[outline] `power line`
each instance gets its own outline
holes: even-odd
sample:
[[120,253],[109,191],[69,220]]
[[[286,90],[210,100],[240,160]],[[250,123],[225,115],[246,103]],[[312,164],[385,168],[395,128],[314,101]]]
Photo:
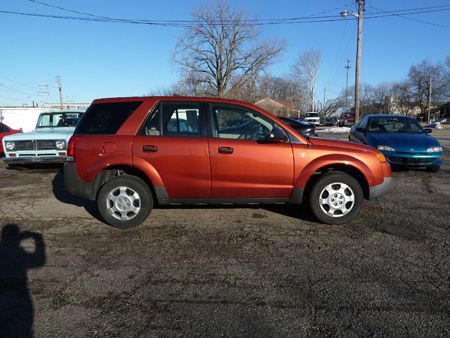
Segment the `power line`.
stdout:
[[9,92],[15,93],[32,96],[36,96],[36,94],[28,92],[18,89],[7,86],[3,85],[5,84],[0,84],[0,90],[6,91]]
[[35,89],[35,86],[34,86],[30,84],[25,83],[17,81],[2,75],[0,75],[0,78],[4,79],[8,81],[16,84],[17,85],[32,88],[30,89]]
[[[189,27],[202,21],[196,20],[154,20],[132,19],[115,18],[100,16],[94,14],[76,11],[57,6],[59,8],[63,10],[86,14],[89,17],[77,16],[72,16],[23,12],[0,10],[0,13],[5,14],[47,18],[67,20],[87,21],[109,23],[135,24],[156,26],[175,27]],[[314,15],[309,16],[273,19],[247,19],[239,21],[242,24],[253,25],[257,26],[268,25],[293,24],[331,22],[335,22],[349,20],[353,18],[342,18],[335,15],[320,16]],[[373,19],[393,16],[412,15],[445,11],[450,11],[450,5],[444,6],[435,6],[407,9],[392,11],[385,11],[385,13],[365,13],[365,19]],[[233,22],[225,20],[221,22],[215,21],[210,22],[210,24],[221,25],[235,24]],[[33,2],[42,4],[42,2],[32,1]],[[45,4],[51,7],[54,5]],[[444,28],[449,28],[443,25]]]
[[[446,28],[450,28],[450,26],[442,24],[431,22],[419,19],[411,18],[402,14],[398,14],[394,15],[397,16],[401,18],[415,22],[426,24],[439,27]],[[371,6],[371,8],[383,13],[387,13],[387,11]]]

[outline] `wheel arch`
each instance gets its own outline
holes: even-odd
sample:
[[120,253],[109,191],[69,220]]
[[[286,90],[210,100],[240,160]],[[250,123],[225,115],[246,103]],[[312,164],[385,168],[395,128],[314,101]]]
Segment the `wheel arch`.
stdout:
[[340,163],[331,164],[321,167],[310,176],[305,186],[304,191],[304,198],[308,196],[312,188],[322,175],[329,172],[342,172],[347,174],[353,177],[360,185],[362,189],[365,199],[368,199],[370,194],[368,181],[363,173],[357,168],[353,166]]
[[294,187],[302,189],[302,200],[297,202],[302,202],[309,194],[314,183],[325,173],[333,171],[337,171],[346,173],[355,178],[361,186],[364,194],[364,198],[368,199],[370,194],[369,189],[369,184],[373,179],[373,174],[367,165],[358,159],[349,156],[335,155],[325,155],[327,156],[320,157],[308,164],[300,173]]
[[153,198],[158,203],[158,195],[154,184],[147,174],[142,170],[138,168],[128,165],[111,165],[113,166],[106,167],[96,175],[94,186],[95,197],[97,196],[102,186],[113,178],[121,176],[126,175],[134,176],[139,178],[145,182],[150,190]]

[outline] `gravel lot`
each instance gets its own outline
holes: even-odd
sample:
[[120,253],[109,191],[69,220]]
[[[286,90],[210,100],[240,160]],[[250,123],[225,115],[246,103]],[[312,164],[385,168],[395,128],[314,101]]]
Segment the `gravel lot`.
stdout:
[[94,207],[68,195],[63,190],[61,173],[58,168],[17,171],[0,164],[0,227],[2,231],[0,246],[0,337],[25,335],[65,337],[120,336],[124,337],[159,336],[255,336],[259,337],[390,336],[450,337],[450,152],[446,151],[445,163],[437,174],[420,171],[394,172],[395,185],[391,193],[373,202],[366,202],[360,216],[349,224],[338,226],[316,224],[306,209],[291,206],[200,208],[173,207],[154,210],[144,225],[128,231],[117,230],[98,221]]

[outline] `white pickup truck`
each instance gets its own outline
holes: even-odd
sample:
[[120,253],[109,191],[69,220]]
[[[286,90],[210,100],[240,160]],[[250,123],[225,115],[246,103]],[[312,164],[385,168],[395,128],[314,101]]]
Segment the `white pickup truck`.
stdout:
[[38,163],[64,163],[67,155],[67,147],[68,141],[72,135],[79,120],[83,113],[82,111],[64,110],[47,111],[40,114],[34,131],[25,133],[10,135],[3,138],[4,160],[9,166]]
[[317,126],[320,125],[320,116],[318,112],[306,112],[305,114],[304,121],[306,122]]

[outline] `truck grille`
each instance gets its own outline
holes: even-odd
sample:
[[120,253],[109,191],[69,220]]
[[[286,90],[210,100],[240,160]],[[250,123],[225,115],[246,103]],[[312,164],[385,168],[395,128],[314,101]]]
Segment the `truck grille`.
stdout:
[[36,142],[36,146],[37,150],[47,150],[54,149],[56,148],[55,141],[47,140],[38,140],[34,142]]
[[33,141],[29,140],[25,141],[15,141],[15,150],[34,150],[34,146]]
[[25,141],[15,141],[15,150],[19,151],[26,150],[49,150],[56,149],[56,141],[54,140],[27,140]]

